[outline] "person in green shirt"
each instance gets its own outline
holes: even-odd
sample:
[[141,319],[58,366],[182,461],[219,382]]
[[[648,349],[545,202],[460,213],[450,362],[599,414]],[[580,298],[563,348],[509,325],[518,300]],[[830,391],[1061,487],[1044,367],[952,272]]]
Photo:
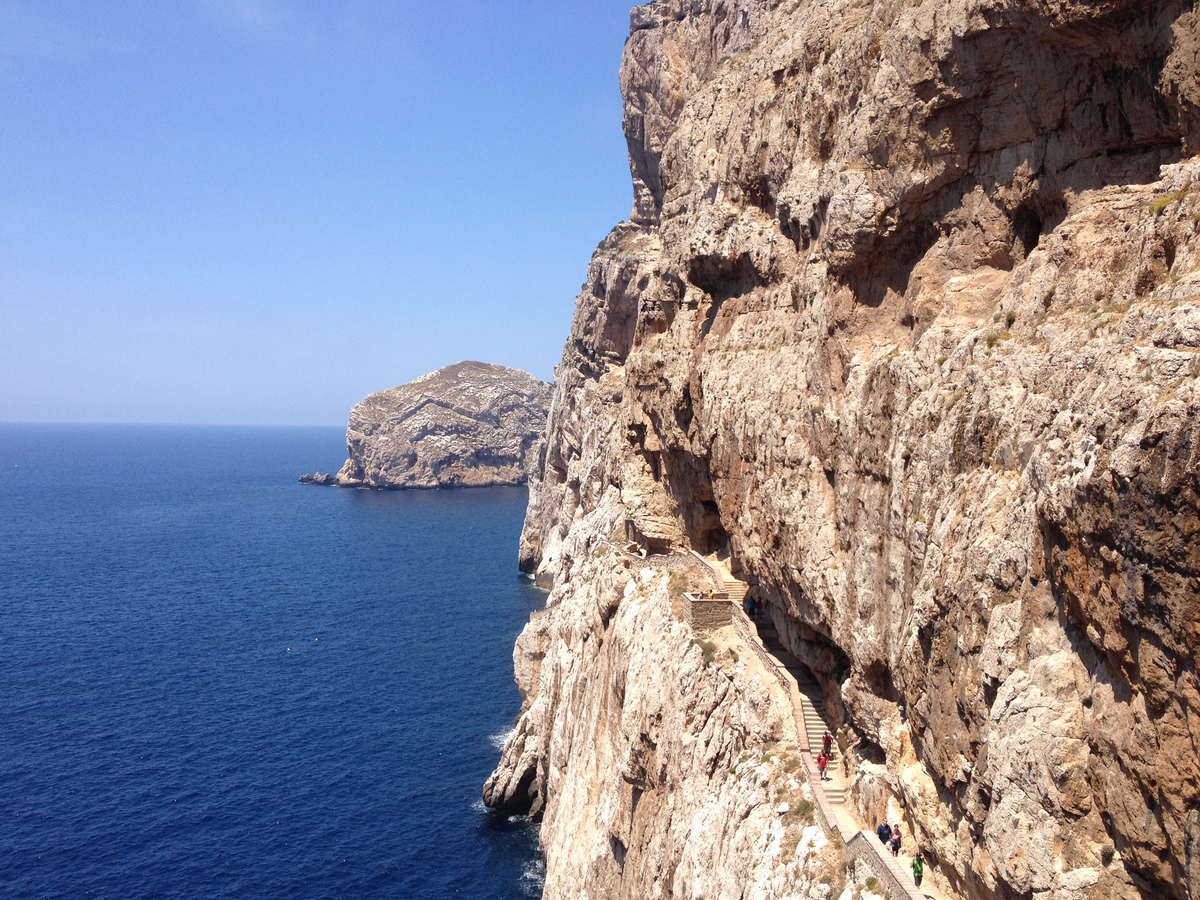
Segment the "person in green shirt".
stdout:
[[922,853],[918,850],[912,862],[913,875],[915,884],[919,887],[922,881],[924,868],[925,865]]

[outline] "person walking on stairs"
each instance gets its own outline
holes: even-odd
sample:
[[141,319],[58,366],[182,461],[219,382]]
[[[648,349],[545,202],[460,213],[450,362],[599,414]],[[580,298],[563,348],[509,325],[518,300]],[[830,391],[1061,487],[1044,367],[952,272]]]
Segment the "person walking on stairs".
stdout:
[[831,753],[832,741],[832,737],[828,731],[826,730],[822,738],[823,753],[828,757]]
[[880,842],[886,846],[889,844],[891,837],[891,826],[885,821],[880,823],[876,830],[876,833],[879,838]]
[[923,854],[918,850],[912,862],[913,878],[917,887],[920,887],[923,878],[924,864]]
[[893,856],[898,857],[901,848],[902,840],[900,825],[898,824],[892,826],[891,833],[890,848]]
[[826,780],[826,770],[828,763],[828,756],[823,752],[817,757],[817,763],[820,774],[820,780],[822,781]]

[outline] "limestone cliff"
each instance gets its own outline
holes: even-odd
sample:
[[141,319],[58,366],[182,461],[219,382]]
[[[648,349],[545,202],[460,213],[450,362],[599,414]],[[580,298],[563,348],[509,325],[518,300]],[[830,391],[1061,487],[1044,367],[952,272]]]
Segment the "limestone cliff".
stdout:
[[[533,473],[521,565],[556,584],[549,610],[531,624],[515,651],[526,707],[498,774],[546,807],[547,897],[580,896],[552,888],[567,884],[602,895],[630,849],[572,851],[569,835],[596,831],[629,783],[618,747],[719,738],[669,730],[651,714],[621,706],[620,732],[580,726],[595,715],[564,681],[627,698],[643,679],[666,679],[684,709],[695,702],[686,646],[669,631],[651,657],[642,640],[579,654],[578,643],[620,639],[600,624],[571,626],[573,604],[590,602],[618,622],[629,597],[593,581],[592,557],[611,539],[637,541],[650,552],[726,550],[793,650],[823,685],[863,818],[900,814],[947,886],[967,898],[1200,898],[1200,706],[1195,661],[1200,642],[1200,159],[1200,23],[1191,3],[1126,0],[662,0],[634,10],[621,76],[635,197],[632,219],[612,231],[593,257],[558,374],[547,434]],[[717,837],[680,842],[634,814],[627,823],[661,874],[720,847]],[[659,804],[697,788],[693,771],[655,782]],[[746,710],[729,708],[726,728],[737,732]],[[666,881],[661,896],[695,896]]]
[[317,476],[304,476],[314,483],[331,483],[351,487],[392,488],[459,486],[510,485],[526,483],[531,449],[544,429],[551,387],[525,372],[497,365],[468,361],[445,367],[406,384],[371,395],[352,408],[347,431],[348,460],[333,479],[319,480]]
[[698,642],[678,615],[678,587],[696,576],[678,556],[641,561],[598,543],[590,554],[572,565],[572,577],[554,589],[546,610],[536,614],[519,639],[514,656],[518,683],[527,701],[498,768],[484,787],[484,802],[502,810],[544,814],[540,836],[546,859],[545,897],[644,900],[657,897],[752,898],[756,900],[834,896],[846,882],[844,859],[812,820],[812,794],[803,776],[791,708],[770,690],[770,682],[757,660],[732,648],[726,636],[714,635],[714,643]]

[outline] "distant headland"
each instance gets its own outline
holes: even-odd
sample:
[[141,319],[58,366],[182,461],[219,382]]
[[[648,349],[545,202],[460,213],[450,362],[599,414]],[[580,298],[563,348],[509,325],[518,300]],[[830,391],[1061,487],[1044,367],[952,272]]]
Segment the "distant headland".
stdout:
[[318,472],[302,475],[299,480],[306,484],[382,489],[492,486],[526,484],[534,449],[540,439],[547,420],[552,386],[521,370],[467,360],[432,372],[403,385],[370,395],[351,409],[347,433],[348,459],[336,475]]

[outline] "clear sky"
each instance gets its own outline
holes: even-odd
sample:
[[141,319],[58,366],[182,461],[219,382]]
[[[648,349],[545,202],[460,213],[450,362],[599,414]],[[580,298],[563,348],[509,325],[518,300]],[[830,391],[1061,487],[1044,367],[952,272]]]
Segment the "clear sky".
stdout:
[[629,211],[631,196],[617,84],[630,0],[0,0],[0,421],[344,424],[351,405],[368,394],[465,358],[499,362],[551,379],[592,249]]

